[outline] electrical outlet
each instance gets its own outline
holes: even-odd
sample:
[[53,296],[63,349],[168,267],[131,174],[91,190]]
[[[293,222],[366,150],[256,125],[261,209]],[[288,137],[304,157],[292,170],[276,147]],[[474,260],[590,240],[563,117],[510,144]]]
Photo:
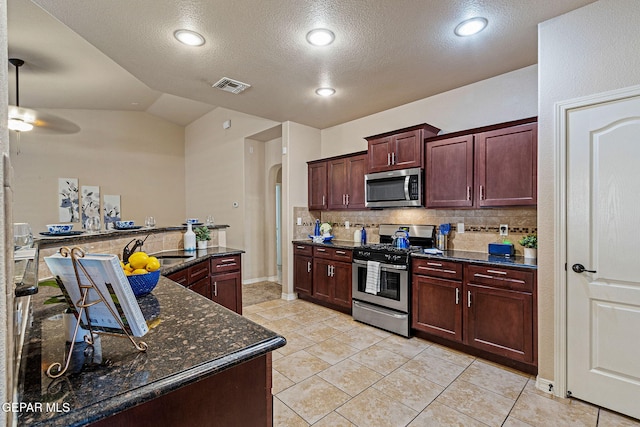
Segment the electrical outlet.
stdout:
[[297,219],[297,225],[300,226],[302,225],[302,219],[303,218],[299,217]]
[[499,228],[500,234],[500,236],[508,236],[508,225],[506,224],[500,224]]
[[457,233],[459,234],[463,234],[465,231],[464,227],[464,223],[460,222],[461,223],[457,223]]
[[349,229],[350,227],[350,223],[349,221],[345,221],[345,229]]

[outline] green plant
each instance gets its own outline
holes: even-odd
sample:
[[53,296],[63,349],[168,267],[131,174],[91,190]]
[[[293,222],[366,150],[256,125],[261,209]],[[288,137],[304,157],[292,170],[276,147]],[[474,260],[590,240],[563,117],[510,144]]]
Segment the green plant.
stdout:
[[202,227],[197,227],[194,231],[196,238],[197,241],[207,241],[211,240],[210,229],[206,226],[200,226]]
[[537,249],[537,236],[534,232],[534,234],[529,234],[521,239],[520,239],[518,243],[524,247],[527,248],[533,248]]

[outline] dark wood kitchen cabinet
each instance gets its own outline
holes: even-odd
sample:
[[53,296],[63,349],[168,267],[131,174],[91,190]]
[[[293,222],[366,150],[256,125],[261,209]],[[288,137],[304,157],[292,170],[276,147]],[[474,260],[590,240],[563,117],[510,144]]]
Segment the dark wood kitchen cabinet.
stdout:
[[417,334],[424,333],[425,337],[466,352],[505,364],[530,373],[537,372],[536,270],[486,265],[480,265],[429,258],[417,258],[413,260],[412,271],[413,303],[412,328]]
[[430,208],[441,208],[472,207],[474,203],[473,178],[474,159],[473,150],[474,135],[464,135],[456,137],[435,141],[426,144],[425,152],[425,207]]
[[229,256],[217,257],[205,260],[183,269],[167,275],[168,278],[209,299],[239,314],[242,314],[241,259],[241,255],[233,255]]
[[367,171],[367,155],[358,155],[354,156],[345,157],[328,162],[328,193],[329,195],[328,210],[354,209],[365,209],[365,175]]
[[537,204],[537,124],[533,118],[465,131],[430,139],[425,143],[425,208],[451,208],[513,206],[528,206]]
[[392,170],[412,168],[423,168],[423,161],[424,139],[429,137],[436,136],[439,129],[427,124],[419,125],[364,138],[368,141],[368,173],[380,172]]
[[312,162],[308,163],[308,208],[311,210],[322,210],[327,209],[328,196],[327,198],[328,191],[327,178],[327,161],[321,161],[319,162]]
[[344,309],[351,310],[352,254],[351,250],[326,247],[314,246],[313,251],[313,285],[312,297],[318,301],[322,301],[336,307],[340,307]]
[[312,295],[313,290],[312,286],[313,282],[313,248],[311,245],[299,244],[294,243],[294,290],[299,293],[303,293],[307,295]]

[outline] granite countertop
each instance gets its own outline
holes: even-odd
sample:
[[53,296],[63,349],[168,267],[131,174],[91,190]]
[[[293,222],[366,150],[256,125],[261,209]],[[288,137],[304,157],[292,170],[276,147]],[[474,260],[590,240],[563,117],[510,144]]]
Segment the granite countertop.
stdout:
[[[138,300],[151,329],[145,336],[135,339],[149,344],[146,352],[138,352],[127,339],[101,334],[102,363],[86,366],[80,371],[73,363],[66,374],[55,380],[47,377],[45,371],[53,362],[64,362],[65,344],[61,312],[62,305],[43,305],[43,301],[58,289],[47,288],[34,296],[34,321],[23,349],[23,361],[20,375],[19,402],[27,404],[41,404],[42,409],[24,410],[18,414],[18,425],[77,426],[91,423],[236,365],[284,346],[286,342],[283,337],[162,276],[152,293]],[[46,403],[59,410],[47,410]],[[81,359],[82,343],[78,343]]]
[[[411,253],[412,257],[433,258],[444,259],[478,264],[506,266],[525,268],[537,269],[537,263],[535,259],[524,258],[523,256],[516,256],[508,257],[480,252],[453,250],[449,250],[439,254]],[[299,244],[334,247],[344,249],[355,249],[364,246],[359,243],[346,240],[333,240],[329,242],[319,243],[315,243],[310,240],[295,240],[291,242],[294,244]]]

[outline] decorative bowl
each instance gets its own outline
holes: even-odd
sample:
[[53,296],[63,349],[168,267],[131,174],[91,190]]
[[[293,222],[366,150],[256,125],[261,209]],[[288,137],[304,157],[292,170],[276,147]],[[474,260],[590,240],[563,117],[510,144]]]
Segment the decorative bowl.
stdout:
[[137,297],[145,295],[151,292],[156,286],[159,280],[160,274],[160,270],[155,271],[144,274],[127,276],[128,279],[134,294]]
[[118,228],[129,228],[134,226],[134,221],[116,221],[114,225]]
[[199,219],[197,218],[188,218],[187,220],[186,218],[186,223],[189,224],[195,224],[199,223]]
[[48,224],[47,227],[49,233],[54,234],[60,234],[67,233],[71,231],[73,227],[73,224]]

